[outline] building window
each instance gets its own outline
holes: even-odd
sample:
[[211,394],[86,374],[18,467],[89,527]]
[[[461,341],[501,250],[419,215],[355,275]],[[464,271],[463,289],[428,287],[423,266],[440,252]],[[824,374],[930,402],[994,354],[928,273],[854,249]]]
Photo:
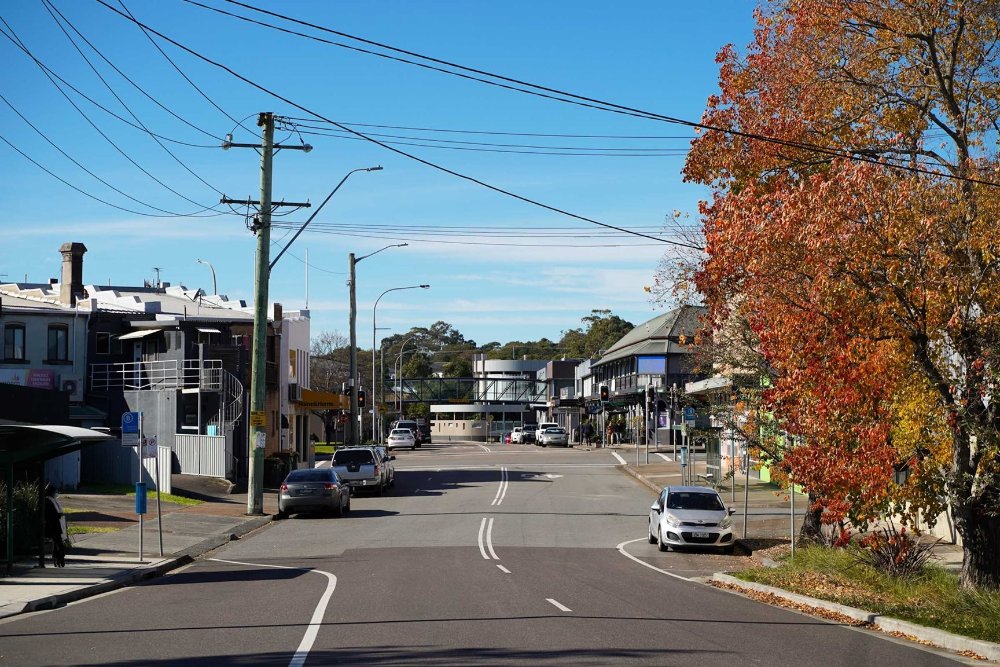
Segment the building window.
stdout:
[[68,361],[68,327],[65,325],[50,325],[48,328],[47,362],[58,361],[56,362]]
[[7,324],[4,328],[4,361],[25,361],[25,329],[23,324]]
[[105,332],[97,332],[95,336],[95,353],[101,355],[111,355],[111,348],[112,334]]

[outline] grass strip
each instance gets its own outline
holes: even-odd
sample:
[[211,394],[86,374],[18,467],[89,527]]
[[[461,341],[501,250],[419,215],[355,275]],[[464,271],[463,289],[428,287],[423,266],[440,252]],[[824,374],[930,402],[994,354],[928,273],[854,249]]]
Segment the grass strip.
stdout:
[[797,549],[795,557],[782,560],[776,568],[758,567],[730,574],[740,579],[765,584],[804,595],[834,602],[969,637],[1000,643],[1000,591],[962,589],[958,575],[938,566],[929,565],[918,576],[894,578],[857,562],[844,550],[814,546]]

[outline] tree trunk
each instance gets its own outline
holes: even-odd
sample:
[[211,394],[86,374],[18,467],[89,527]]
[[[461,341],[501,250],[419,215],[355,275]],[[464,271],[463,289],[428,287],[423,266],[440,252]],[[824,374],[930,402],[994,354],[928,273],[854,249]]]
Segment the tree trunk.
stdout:
[[817,543],[822,542],[822,525],[821,521],[822,511],[822,507],[818,507],[816,501],[816,497],[811,490],[809,493],[809,505],[803,519],[803,522],[800,530],[799,541]]
[[955,526],[963,541],[963,561],[961,573],[961,580],[963,588],[989,588],[1000,591],[1000,517],[985,516],[976,506],[967,506],[954,509]]

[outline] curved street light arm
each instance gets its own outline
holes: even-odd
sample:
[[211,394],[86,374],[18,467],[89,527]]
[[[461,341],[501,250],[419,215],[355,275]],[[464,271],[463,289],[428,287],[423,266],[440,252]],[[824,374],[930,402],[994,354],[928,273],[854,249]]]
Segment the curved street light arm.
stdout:
[[270,272],[279,259],[288,249],[311,222],[325,205],[353,173],[362,171],[369,172],[382,170],[382,166],[355,169],[348,172],[331,192],[317,208],[313,212],[305,222],[290,240],[270,263],[267,270]]

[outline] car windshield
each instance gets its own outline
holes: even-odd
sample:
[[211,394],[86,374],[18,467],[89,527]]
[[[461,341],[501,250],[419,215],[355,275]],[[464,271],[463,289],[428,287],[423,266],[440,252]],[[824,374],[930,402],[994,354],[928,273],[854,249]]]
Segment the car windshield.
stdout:
[[390,433],[390,437],[401,437],[412,436],[412,433],[407,429],[395,429]]
[[286,478],[286,482],[319,482],[336,481],[336,474],[330,469],[317,469],[301,469],[290,472]]
[[334,453],[333,462],[340,465],[349,464],[365,464],[373,462],[374,454],[369,450],[360,449],[356,450],[340,450]]
[[668,495],[667,504],[667,509],[688,510],[723,510],[724,506],[719,496],[714,493],[688,492],[673,492]]

